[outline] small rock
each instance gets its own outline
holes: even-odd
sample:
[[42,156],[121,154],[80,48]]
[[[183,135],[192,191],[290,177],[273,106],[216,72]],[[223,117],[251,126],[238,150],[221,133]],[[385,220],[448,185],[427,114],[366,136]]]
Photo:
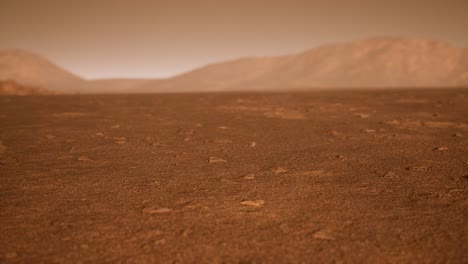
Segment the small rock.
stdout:
[[233,141],[228,139],[218,139],[214,140],[215,143],[224,144],[229,144],[233,143]]
[[255,148],[257,144],[256,142],[251,142],[250,145],[251,148]]
[[97,136],[104,137],[104,134],[101,132],[97,132],[95,135]]
[[78,156],[78,161],[82,161],[85,162],[90,161],[92,160],[85,156],[80,156],[79,158]]
[[395,178],[399,178],[399,176],[395,173],[391,171],[386,173],[385,173],[384,177],[387,178],[393,179]]
[[462,137],[464,136],[460,133],[457,133],[453,134],[453,137]]
[[314,233],[313,236],[314,238],[322,240],[335,240],[335,238],[332,234],[331,231],[327,230],[321,230],[319,231]]
[[461,177],[463,178],[461,179],[468,180],[468,174]]
[[411,171],[424,172],[428,171],[428,168],[425,166],[418,166],[416,167],[409,167],[405,168],[406,170]]
[[340,134],[340,133],[334,130],[331,131],[327,134],[334,136],[336,136]]
[[290,229],[288,225],[285,223],[283,223],[279,225],[279,229],[284,233],[286,234],[290,233]]
[[368,133],[374,133],[377,131],[373,129],[364,129],[363,132]]
[[17,253],[15,252],[8,252],[10,253],[6,253],[5,256],[6,259],[12,259],[17,257]]
[[278,175],[279,174],[286,173],[288,170],[282,167],[278,167],[274,169],[272,169],[272,173],[273,172]]
[[264,200],[249,200],[241,202],[242,205],[250,206],[255,207],[263,207],[264,203]]
[[186,229],[182,232],[182,237],[188,237],[192,232],[193,231],[188,228]]
[[336,155],[336,158],[344,158],[344,155]]
[[162,207],[164,208],[160,208],[148,207],[146,209],[145,207],[142,211],[143,214],[162,214],[169,213],[173,211],[173,209]]
[[192,140],[190,137],[185,137],[184,140],[184,142],[188,142]]
[[88,249],[90,247],[86,244],[82,244],[81,243],[80,248],[84,249]]
[[219,126],[216,128],[223,130],[225,130],[229,128],[226,126]]
[[111,126],[112,129],[116,129],[120,128],[120,125],[115,125]]
[[208,161],[210,163],[226,163],[227,161],[227,160],[216,157],[210,157]]
[[247,180],[251,180],[255,179],[255,174],[249,174],[243,177],[245,178],[243,179]]
[[386,124],[391,125],[399,125],[402,123],[400,121],[396,120],[390,120],[392,121],[387,121]]
[[365,119],[369,117],[369,114],[359,113],[355,113],[354,115],[360,118]]
[[158,239],[160,240],[156,240],[154,243],[154,245],[162,245],[166,244],[166,240],[164,239]]
[[120,144],[121,145],[126,143],[126,138],[124,137],[112,137],[112,138],[116,144]]
[[449,148],[445,146],[441,146],[443,147],[438,147],[433,149],[433,150],[438,151],[447,151]]

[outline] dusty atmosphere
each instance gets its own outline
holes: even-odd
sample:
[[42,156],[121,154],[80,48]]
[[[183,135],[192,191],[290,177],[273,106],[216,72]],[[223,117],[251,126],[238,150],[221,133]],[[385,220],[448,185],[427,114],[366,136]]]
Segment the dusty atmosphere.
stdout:
[[468,89],[447,89],[442,90],[344,92],[187,94],[173,95],[73,95],[0,97],[0,262],[10,263],[85,262],[158,262],[297,263],[301,262],[370,263],[406,262],[427,263],[468,263],[467,223],[468,154]]

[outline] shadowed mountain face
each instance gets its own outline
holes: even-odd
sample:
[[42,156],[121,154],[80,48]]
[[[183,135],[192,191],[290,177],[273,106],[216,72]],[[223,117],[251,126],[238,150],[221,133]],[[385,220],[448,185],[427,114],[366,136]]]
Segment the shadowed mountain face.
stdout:
[[86,82],[81,78],[67,71],[52,63],[46,59],[35,54],[19,50],[6,50],[4,51],[0,51],[0,79],[7,80],[13,80],[21,85],[45,87],[51,90],[63,92],[78,92]]
[[287,56],[254,58],[246,58],[209,65],[171,78],[160,80],[119,79],[87,81],[66,71],[36,55],[21,51],[13,50],[0,52],[0,79],[11,79],[21,84],[45,87],[52,90],[64,92],[99,93],[124,92],[175,92],[271,90],[292,89],[377,88],[421,87],[453,87],[468,86],[468,49],[454,47],[442,42],[423,40],[382,37],[348,43],[321,46],[302,53]]
[[378,88],[401,87],[427,87],[468,86],[468,49],[457,48],[447,44],[433,41],[392,38],[375,38],[349,43],[322,46],[299,54],[287,56],[266,58],[250,58],[210,65],[154,84],[146,83],[141,89],[145,91],[159,90],[182,91],[201,90],[205,91],[244,90],[273,90],[285,88],[305,89],[310,88]]

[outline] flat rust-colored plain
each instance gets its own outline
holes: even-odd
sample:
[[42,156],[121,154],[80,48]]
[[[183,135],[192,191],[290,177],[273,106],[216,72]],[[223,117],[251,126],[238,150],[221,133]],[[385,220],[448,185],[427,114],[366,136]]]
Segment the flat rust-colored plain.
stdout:
[[327,263],[429,263],[468,263],[467,223],[468,215],[468,89],[441,90],[284,93],[258,93],[126,95],[76,95],[0,97],[0,262],[11,263],[91,262],[168,263],[178,262],[187,263],[297,263],[304,262]]

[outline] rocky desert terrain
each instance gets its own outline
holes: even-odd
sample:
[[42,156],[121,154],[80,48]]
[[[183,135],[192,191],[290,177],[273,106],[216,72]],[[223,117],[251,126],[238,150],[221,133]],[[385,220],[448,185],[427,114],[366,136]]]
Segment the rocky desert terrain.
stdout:
[[279,93],[229,93],[125,95],[0,96],[0,263],[96,262],[161,263],[364,263],[468,263],[468,89],[418,90]]

